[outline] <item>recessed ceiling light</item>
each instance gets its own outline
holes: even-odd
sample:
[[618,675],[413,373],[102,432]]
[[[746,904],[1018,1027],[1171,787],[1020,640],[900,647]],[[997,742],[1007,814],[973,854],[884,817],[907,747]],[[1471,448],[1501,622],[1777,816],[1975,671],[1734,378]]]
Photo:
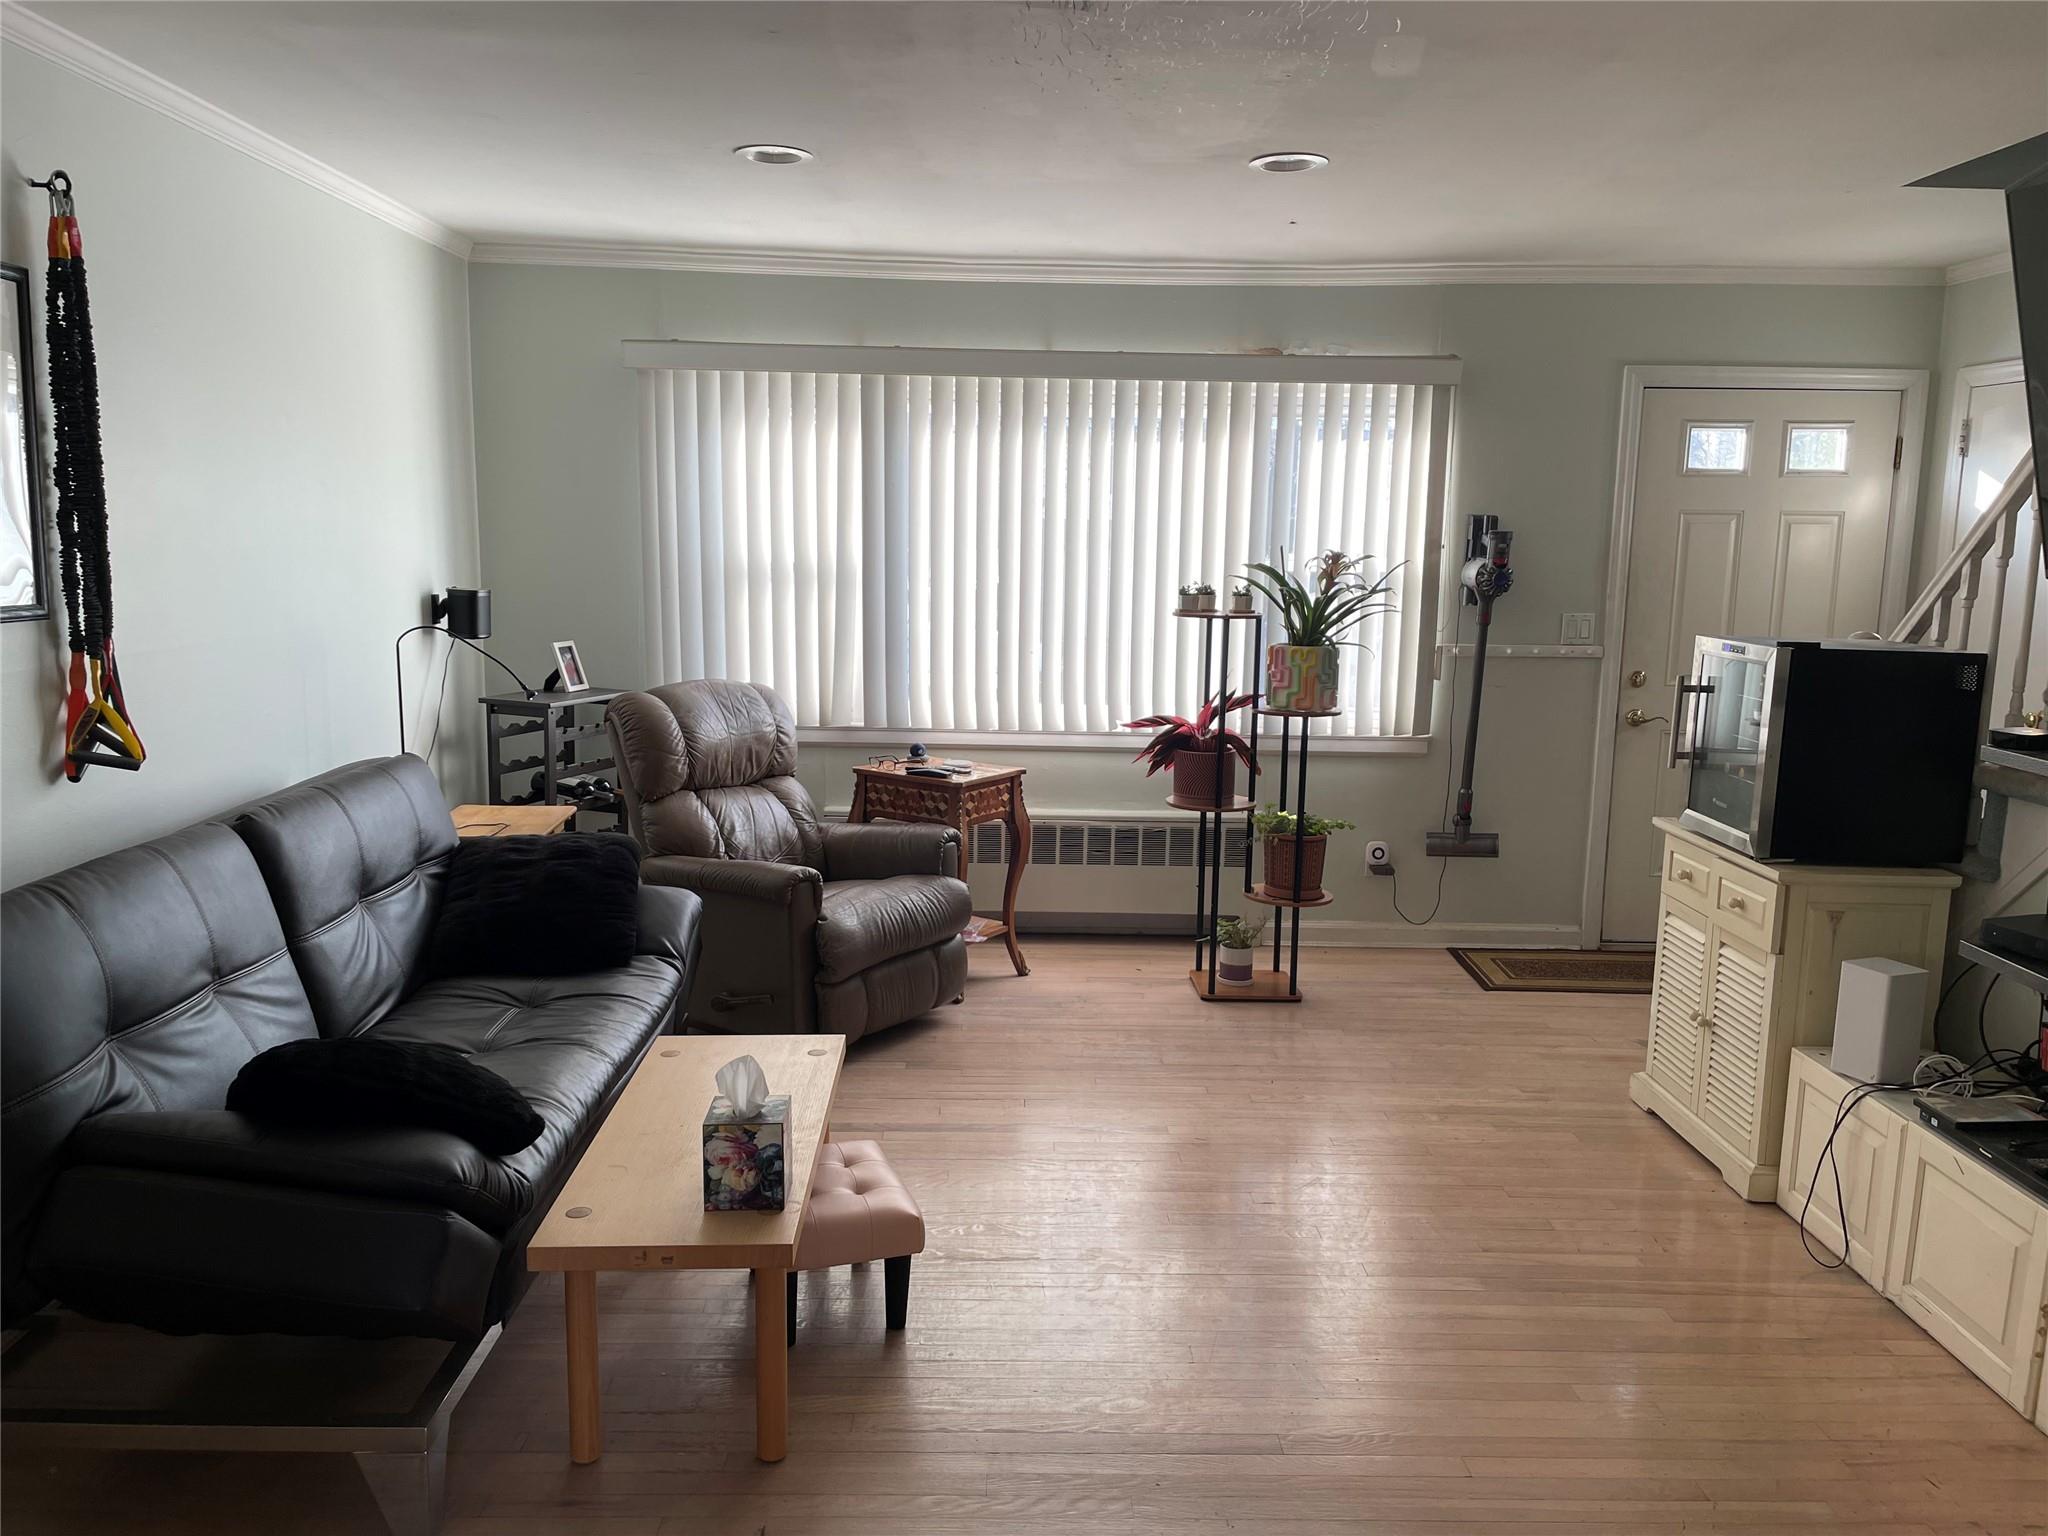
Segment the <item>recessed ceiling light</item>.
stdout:
[[1275,173],[1291,173],[1318,169],[1329,165],[1328,157],[1317,152],[1270,152],[1253,157],[1248,163],[1252,168]]
[[774,144],[748,144],[735,147],[734,154],[753,163],[768,165],[792,165],[809,161],[814,157],[810,151],[798,147]]

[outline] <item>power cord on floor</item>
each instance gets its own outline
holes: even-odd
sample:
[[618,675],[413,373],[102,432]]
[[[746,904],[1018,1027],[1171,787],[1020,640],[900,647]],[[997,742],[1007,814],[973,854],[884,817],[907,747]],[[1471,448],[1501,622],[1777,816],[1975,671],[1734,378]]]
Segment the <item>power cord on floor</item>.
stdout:
[[[1455,726],[1456,714],[1458,645],[1461,632],[1463,612],[1461,595],[1460,606],[1454,616],[1452,641],[1449,652],[1448,697],[1446,711],[1446,770],[1443,800],[1440,812],[1439,831],[1448,831],[1452,793],[1459,748],[1451,733]],[[1438,855],[1439,868],[1433,905],[1426,917],[1412,918],[1402,910],[1399,899],[1398,870],[1392,872],[1392,904],[1398,918],[1411,926],[1422,927],[1432,922],[1441,908],[1445,879],[1450,861],[1448,856]]]

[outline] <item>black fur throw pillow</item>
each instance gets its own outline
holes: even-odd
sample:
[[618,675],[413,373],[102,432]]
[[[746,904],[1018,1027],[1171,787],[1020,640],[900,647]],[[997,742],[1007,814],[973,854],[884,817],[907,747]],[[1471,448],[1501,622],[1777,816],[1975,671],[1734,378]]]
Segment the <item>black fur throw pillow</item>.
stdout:
[[511,1083],[446,1045],[360,1038],[295,1040],[262,1052],[244,1064],[229,1087],[225,1107],[256,1120],[318,1126],[392,1125],[445,1130],[496,1156],[505,1156],[531,1145],[546,1128],[541,1117]]
[[464,839],[452,855],[431,945],[431,966],[440,975],[573,975],[623,967],[633,958],[638,942],[639,853],[631,839],[614,834],[561,834],[549,836]]

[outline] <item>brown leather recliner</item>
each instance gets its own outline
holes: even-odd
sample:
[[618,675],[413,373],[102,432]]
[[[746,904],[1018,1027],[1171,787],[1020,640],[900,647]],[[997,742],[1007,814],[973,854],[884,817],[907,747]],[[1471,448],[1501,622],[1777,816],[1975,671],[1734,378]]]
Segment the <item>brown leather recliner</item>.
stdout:
[[702,679],[623,694],[609,704],[608,725],[631,833],[643,849],[642,880],[689,889],[703,897],[702,949],[688,1004],[689,1024],[741,1033],[826,1032],[861,1037],[960,999],[967,970],[962,931],[972,914],[967,886],[949,872],[958,868],[959,834],[954,828],[908,823],[823,824],[795,774],[797,751],[793,714],[777,693],[760,685]]

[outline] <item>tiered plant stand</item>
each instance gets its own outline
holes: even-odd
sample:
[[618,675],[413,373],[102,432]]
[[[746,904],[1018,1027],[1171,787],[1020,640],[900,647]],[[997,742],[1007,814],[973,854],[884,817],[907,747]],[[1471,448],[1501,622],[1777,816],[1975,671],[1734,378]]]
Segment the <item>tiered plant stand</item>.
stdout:
[[[1251,855],[1247,847],[1247,899],[1283,910],[1286,916],[1273,924],[1273,971],[1254,977],[1254,992],[1269,976],[1274,987],[1285,986],[1273,1000],[1299,1001],[1298,974],[1301,911],[1305,908],[1327,906],[1333,899],[1325,890],[1303,895],[1303,853],[1310,730],[1313,719],[1332,717],[1341,711],[1300,711],[1259,706],[1258,716],[1280,720],[1281,742],[1277,804],[1284,810],[1288,802],[1293,730],[1298,720],[1300,737],[1299,760],[1294,773],[1294,812],[1296,825],[1292,888],[1288,895],[1275,894],[1250,880]],[[1280,967],[1284,927],[1286,931],[1287,965],[1283,979]]]
[[[1242,814],[1245,819],[1246,849],[1244,892],[1251,894],[1252,815],[1256,805],[1255,795],[1235,796],[1227,804],[1207,805],[1168,796],[1169,807],[1198,813],[1194,961],[1188,977],[1198,997],[1217,1002],[1299,1002],[1291,982],[1276,970],[1256,973],[1250,986],[1231,986],[1218,982],[1215,925],[1219,915],[1226,817]],[[1250,624],[1250,646],[1238,663],[1248,671],[1252,703],[1241,707],[1256,710],[1263,645],[1263,615],[1257,611],[1177,609],[1174,616],[1202,622],[1201,698],[1209,699],[1231,673],[1232,637],[1240,624]],[[1256,790],[1258,737],[1255,714],[1252,729],[1245,732],[1253,758],[1252,789]],[[1219,731],[1228,716],[1218,721],[1219,784],[1221,761],[1229,750]]]

